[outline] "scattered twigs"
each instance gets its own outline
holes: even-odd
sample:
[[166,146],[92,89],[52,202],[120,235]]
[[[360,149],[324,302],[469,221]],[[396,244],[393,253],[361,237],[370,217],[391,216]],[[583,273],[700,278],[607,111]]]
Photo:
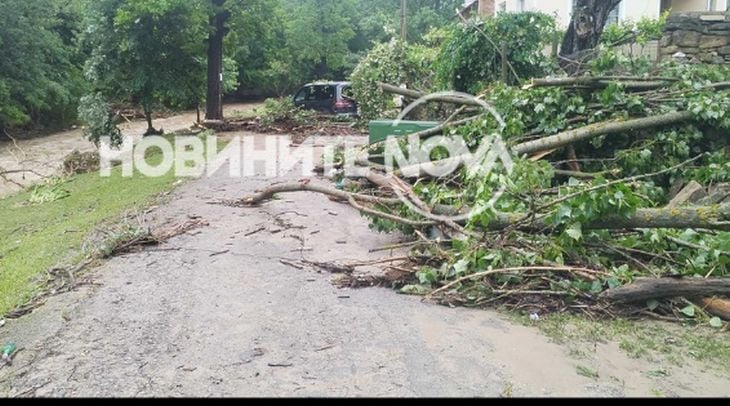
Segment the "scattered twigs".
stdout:
[[368,208],[357,203],[354,197],[350,196],[348,199],[349,204],[360,212],[382,218],[413,227],[422,227],[435,225],[438,223],[434,221],[419,221],[407,219],[402,217],[386,213],[372,209]]

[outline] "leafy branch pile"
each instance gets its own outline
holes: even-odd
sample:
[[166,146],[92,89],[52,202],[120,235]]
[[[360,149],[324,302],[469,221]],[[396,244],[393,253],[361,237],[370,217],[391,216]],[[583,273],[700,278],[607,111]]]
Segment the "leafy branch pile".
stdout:
[[[407,293],[427,294],[443,303],[476,306],[499,304],[532,312],[571,310],[612,314],[623,307],[613,304],[630,303],[632,311],[648,311],[664,316],[700,317],[709,313],[727,317],[728,269],[730,258],[730,71],[729,67],[667,63],[648,74],[637,74],[622,64],[609,70],[593,69],[589,74],[577,77],[552,77],[530,81],[521,88],[494,84],[481,94],[505,119],[504,129],[493,117],[453,100],[452,124],[438,127],[445,135],[462,137],[473,152],[487,134],[499,133],[512,153],[515,168],[509,173],[503,164],[487,174],[471,171],[466,157],[450,157],[437,147],[431,153],[432,164],[457,164],[462,168],[448,177],[430,178],[422,166],[402,167],[394,175],[382,172],[383,166],[360,158],[359,162],[369,168],[359,190],[348,192],[310,184],[280,184],[242,201],[248,205],[258,204],[278,193],[303,190],[323,193],[345,201],[372,219],[372,226],[381,231],[399,231],[413,236],[412,255],[407,266],[412,270],[399,285]],[[465,213],[471,209],[473,213],[461,222],[440,215]],[[506,191],[492,208],[486,204],[502,186]],[[416,97],[413,93],[383,84],[383,89]],[[400,143],[406,155],[411,151],[409,142]],[[417,134],[425,139],[439,131]]]

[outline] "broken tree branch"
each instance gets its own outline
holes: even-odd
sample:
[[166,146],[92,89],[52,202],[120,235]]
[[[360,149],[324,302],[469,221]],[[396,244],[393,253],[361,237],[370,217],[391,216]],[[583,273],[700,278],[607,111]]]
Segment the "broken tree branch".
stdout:
[[[630,216],[610,215],[596,221],[583,225],[584,229],[601,229],[610,230],[633,229],[701,229],[730,231],[730,202],[719,206],[707,206],[655,209],[640,209]],[[320,193],[334,197],[344,201],[349,201],[351,197],[356,201],[376,204],[391,205],[403,204],[398,198],[388,198],[350,193],[327,187],[301,183],[288,183],[272,186],[253,196],[242,199],[238,202],[245,206],[254,206],[271,199],[276,193],[299,192],[303,191]],[[544,230],[549,230],[553,228],[545,219],[535,219],[529,222],[523,220],[531,217],[524,213],[497,213],[486,228],[491,231],[498,231],[518,225],[518,229],[527,231]],[[468,212],[468,208],[459,209],[447,206],[437,206],[433,208],[433,213],[439,215],[453,215]],[[372,210],[369,214],[385,218],[386,213]],[[425,222],[422,224],[433,224],[433,222]]]
[[652,90],[665,87],[670,83],[678,80],[675,78],[650,78],[625,76],[605,77],[579,76],[581,77],[569,77],[551,78],[533,79],[530,84],[524,86],[522,90],[528,90],[532,88],[549,87],[568,87],[577,86],[597,88],[604,88],[612,84],[619,84],[629,90]]
[[688,112],[679,111],[661,115],[620,121],[615,121],[596,123],[580,128],[563,132],[555,135],[517,145],[513,149],[517,155],[528,155],[544,151],[554,150],[575,143],[604,135],[609,135],[675,124],[682,122],[689,121],[693,118],[692,113]]
[[601,298],[611,302],[622,303],[636,303],[651,300],[681,297],[697,297],[719,295],[730,295],[730,278],[720,279],[691,279],[687,278],[683,279],[665,278],[657,279],[644,278],[635,280],[632,284],[609,290],[602,294]]
[[374,196],[350,193],[324,186],[301,182],[294,182],[292,183],[286,183],[270,186],[256,194],[242,199],[238,202],[244,206],[255,206],[273,198],[275,194],[279,193],[298,192],[312,192],[324,194],[347,202],[351,197],[358,201],[388,205],[396,205],[400,203],[399,199],[387,198],[383,198]]
[[[380,82],[376,83],[384,92],[400,95],[415,100],[425,97],[428,94],[409,89],[405,89],[400,87]],[[483,105],[474,100],[469,98],[462,98],[451,96],[437,96],[430,100],[461,105],[467,105],[483,107]]]

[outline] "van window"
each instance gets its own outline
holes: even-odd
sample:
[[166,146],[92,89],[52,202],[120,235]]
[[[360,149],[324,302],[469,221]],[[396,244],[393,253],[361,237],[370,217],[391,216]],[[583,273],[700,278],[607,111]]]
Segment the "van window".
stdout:
[[321,86],[316,86],[316,92],[315,100],[322,101],[331,100],[335,98],[335,87],[328,85],[323,85]]
[[352,100],[354,100],[354,92],[351,86],[344,86],[342,90],[342,96],[345,98]]

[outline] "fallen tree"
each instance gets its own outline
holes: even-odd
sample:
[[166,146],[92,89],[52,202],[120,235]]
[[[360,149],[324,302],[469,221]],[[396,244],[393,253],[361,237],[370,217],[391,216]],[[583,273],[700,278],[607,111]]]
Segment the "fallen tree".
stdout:
[[[365,147],[356,161],[362,170],[355,181],[343,180],[347,191],[308,182],[278,184],[235,202],[239,206],[259,205],[283,192],[318,192],[352,207],[370,219],[373,229],[388,232],[399,231],[416,239],[397,246],[412,249],[412,254],[432,258],[426,263],[403,263],[402,281],[387,280],[405,292],[438,293],[432,297],[444,303],[480,306],[497,303],[521,310],[531,306],[548,311],[578,310],[614,315],[614,308],[604,303],[644,305],[646,300],[661,300],[663,304],[654,310],[667,318],[678,314],[671,298],[684,297],[712,314],[721,314],[726,301],[730,242],[730,202],[713,192],[714,185],[730,184],[730,96],[730,68],[667,64],[650,71],[630,71],[623,66],[590,72],[587,76],[538,78],[519,88],[493,83],[478,95],[501,115],[505,125],[482,111],[474,98],[438,95],[430,99],[441,103],[438,113],[447,119],[434,128],[413,134],[415,141],[395,140],[409,163],[423,141],[436,134],[462,138],[469,151],[452,156],[434,148],[421,163],[389,169],[380,160],[385,158],[381,144]],[[482,162],[472,159],[487,134],[499,134],[512,162],[511,170],[498,161],[485,172],[469,170]],[[378,82],[379,89],[414,100],[427,97],[427,93]],[[443,176],[433,176],[434,170],[446,167],[454,170]],[[352,175],[343,171],[334,174],[338,181]],[[680,193],[689,182],[696,193]],[[491,207],[495,191],[504,191]]]
[[[631,215],[609,215],[599,220],[582,225],[585,230],[661,229],[684,229],[691,228],[713,230],[730,231],[730,203],[720,206],[672,208],[654,209],[640,209]],[[351,193],[324,186],[299,182],[294,182],[270,186],[254,195],[243,198],[236,203],[241,206],[255,206],[272,199],[279,193],[310,192],[323,194],[349,203],[363,213],[413,225],[413,220],[399,219],[389,214],[368,208],[353,202],[360,202],[390,206],[402,204],[401,199]],[[550,230],[554,228],[545,218],[537,218],[527,213],[506,213],[496,212],[486,228],[490,231],[497,231],[515,227],[524,231]],[[442,216],[455,216],[469,212],[470,208],[461,208],[439,205],[432,209],[433,213]],[[420,226],[438,224],[433,221],[417,221]],[[460,223],[465,226],[466,221]]]

